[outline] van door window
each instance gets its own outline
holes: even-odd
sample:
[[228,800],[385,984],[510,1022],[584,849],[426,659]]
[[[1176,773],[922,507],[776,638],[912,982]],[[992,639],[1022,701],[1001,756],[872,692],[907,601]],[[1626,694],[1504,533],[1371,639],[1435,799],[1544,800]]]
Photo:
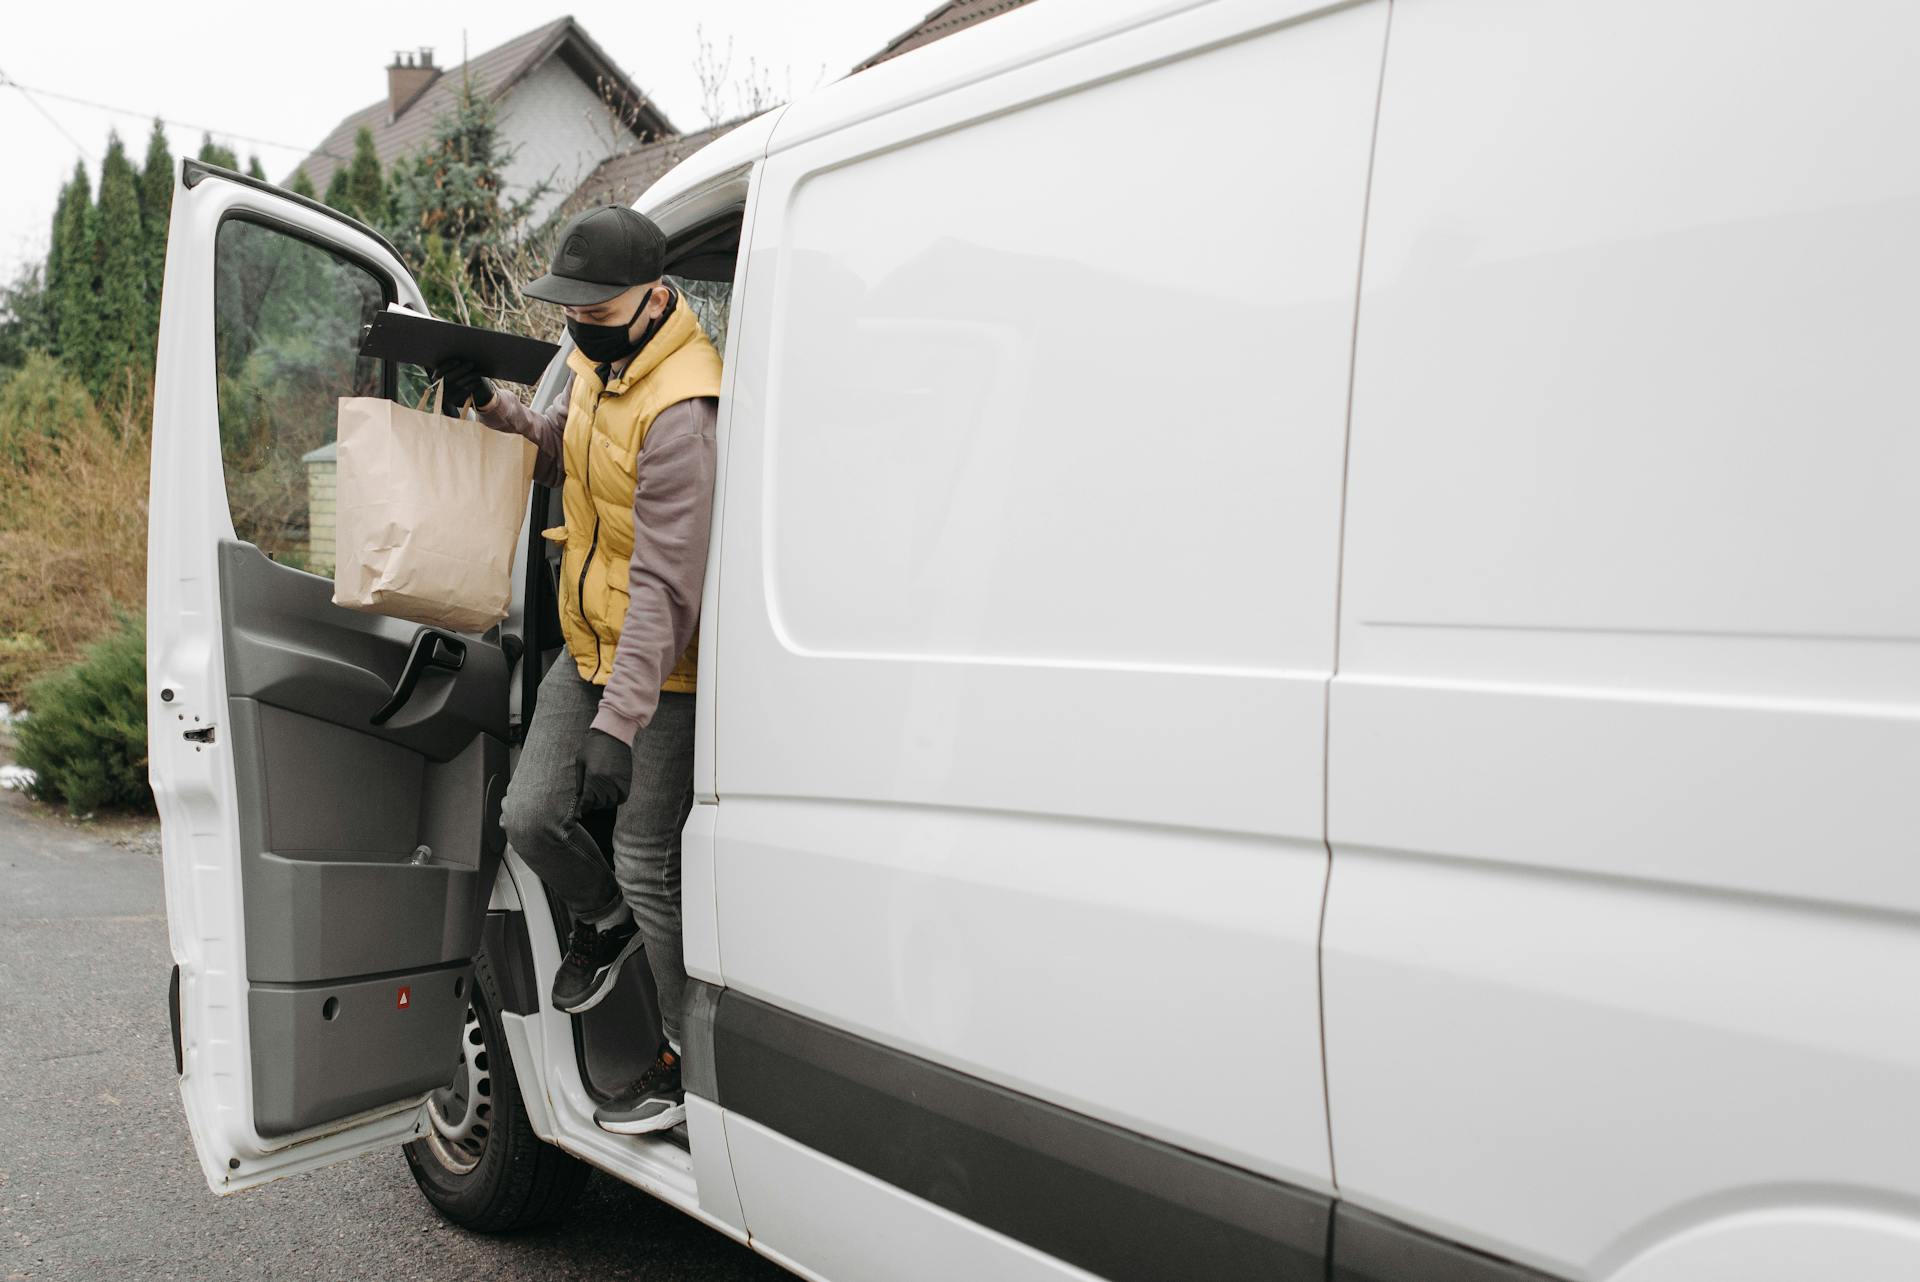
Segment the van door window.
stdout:
[[693,309],[697,319],[716,350],[724,355],[733,288],[731,280],[709,280],[695,279],[669,273],[663,279],[680,290]]
[[384,362],[358,354],[359,333],[387,301],[385,283],[367,268],[320,247],[258,223],[229,218],[217,232],[215,318],[219,427],[228,501],[236,537],[258,547],[272,559],[328,577],[334,569],[334,442],[338,397],[383,394]]

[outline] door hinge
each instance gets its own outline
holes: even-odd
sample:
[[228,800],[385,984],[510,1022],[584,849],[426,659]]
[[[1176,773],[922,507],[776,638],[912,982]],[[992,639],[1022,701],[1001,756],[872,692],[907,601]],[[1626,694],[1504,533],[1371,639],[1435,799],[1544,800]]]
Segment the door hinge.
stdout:
[[185,740],[200,744],[208,744],[214,742],[215,736],[215,726],[210,724],[195,729],[184,731],[182,736]]

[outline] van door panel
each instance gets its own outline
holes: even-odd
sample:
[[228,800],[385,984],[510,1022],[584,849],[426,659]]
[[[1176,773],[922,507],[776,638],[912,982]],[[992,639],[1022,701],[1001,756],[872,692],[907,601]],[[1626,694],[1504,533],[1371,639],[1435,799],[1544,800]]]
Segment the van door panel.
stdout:
[[417,761],[446,762],[466,748],[479,733],[503,740],[508,736],[507,709],[495,696],[506,675],[505,653],[495,644],[468,645],[460,671],[428,670],[403,708],[380,726],[368,718],[387,701],[400,675],[418,625],[333,605],[333,581],[271,561],[251,544],[221,539],[218,550],[222,619],[228,636],[224,656],[230,690],[308,718],[351,730],[363,746],[369,739],[395,747]]
[[[1368,153],[1388,7],[1368,3],[1303,17],[1295,6],[1205,5],[823,133],[817,109],[791,137],[777,129],[757,190],[749,291],[736,303],[735,368],[717,628],[715,873],[721,972],[734,991],[1080,1114],[1317,1193],[1331,1189],[1320,1060],[1317,939],[1327,860],[1323,836],[1325,688],[1332,671],[1346,396]],[[914,97],[905,58],[846,93]],[[766,1181],[743,1170],[741,1204],[758,1240]]]
[[1920,1241],[1920,1035],[1910,977],[1920,973],[1920,576],[1920,453],[1911,370],[1920,342],[1920,174],[1909,123],[1920,118],[1920,12],[1909,6],[1766,3],[1543,5],[1518,0],[1434,0],[1397,6],[1383,91],[1356,359],[1340,652],[1331,698],[1329,827],[1334,855],[1323,958],[1332,1136],[1344,1198],[1574,1278],[1909,1276],[1836,1263],[1876,1257],[1875,1222]]
[[416,626],[333,606],[331,581],[272,562],[251,545],[223,540],[219,558],[227,636],[228,695],[241,831],[250,1015],[253,1025],[255,1121],[262,1135],[282,1135],[439,1086],[448,1072],[465,1009],[465,971],[478,944],[482,912],[504,842],[497,823],[486,823],[490,787],[496,799],[506,779],[507,664],[500,647],[471,640],[459,672],[430,672],[395,719],[375,727],[366,718],[385,701],[405,661]]
[[177,966],[182,1097],[202,1169],[215,1192],[233,1191],[412,1136],[420,1100],[452,1073],[488,891],[505,846],[496,815],[507,772],[508,660],[493,640],[468,636],[460,669],[425,673],[408,703],[380,727],[369,722],[396,684],[419,626],[332,605],[332,544],[331,430],[337,396],[394,393],[394,372],[358,352],[358,328],[384,300],[423,304],[390,245],[331,211],[240,175],[188,160],[175,187],[157,360],[147,588],[150,770],[161,821],[170,939]]

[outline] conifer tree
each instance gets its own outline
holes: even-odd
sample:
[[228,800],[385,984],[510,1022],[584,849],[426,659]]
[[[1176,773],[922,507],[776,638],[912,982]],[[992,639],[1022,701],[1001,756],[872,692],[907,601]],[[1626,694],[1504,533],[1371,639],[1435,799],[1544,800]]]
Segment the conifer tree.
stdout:
[[307,174],[304,167],[297,169],[289,184],[289,190],[295,194],[311,199],[316,198],[316,191],[311,179]]
[[337,167],[334,171],[327,187],[324,201],[329,207],[342,212],[350,212],[348,204],[348,181],[345,167]]
[[[42,285],[46,297],[50,346],[56,353],[59,349],[59,303],[68,253],[67,232],[75,190],[73,181],[69,180],[61,188],[52,222],[49,247],[42,278]],[[76,177],[84,177],[84,170],[76,165]]]
[[156,119],[150,135],[139,182],[140,211],[148,265],[147,281],[152,307],[157,313],[164,272],[165,251],[175,179],[174,160],[161,122]]
[[73,176],[61,197],[50,260],[57,265],[57,279],[49,279],[48,288],[52,299],[58,352],[68,368],[79,374],[98,357],[99,319],[97,309],[98,269],[94,211],[89,180],[84,162],[76,162]]
[[209,135],[203,133],[203,140],[197,158],[204,163],[210,164],[237,171],[240,167],[237,156],[231,149],[214,142]]
[[45,287],[45,267],[43,263],[29,263],[21,268],[12,282],[0,289],[0,388],[4,388],[12,371],[38,354],[46,356],[53,348],[53,316],[52,299]]
[[263,182],[268,181],[264,168],[257,154],[249,155],[249,160],[246,172],[249,177]]
[[363,126],[356,136],[354,154],[347,171],[345,198],[347,202],[346,212],[372,225],[383,225],[388,219],[388,197],[381,167],[370,130]]
[[103,162],[98,200],[97,245],[95,251],[98,276],[96,305],[99,324],[96,355],[75,371],[97,392],[119,385],[125,370],[151,368],[155,311],[148,284],[150,261],[142,226],[139,201],[139,178],[117,134],[110,133]]
[[474,301],[510,293],[505,265],[526,230],[533,206],[546,192],[544,184],[512,200],[506,197],[503,171],[512,160],[513,150],[502,145],[492,104],[464,82],[453,109],[438,120],[433,141],[408,162],[396,164],[392,176],[392,216],[386,228],[412,266],[434,313],[465,320]]

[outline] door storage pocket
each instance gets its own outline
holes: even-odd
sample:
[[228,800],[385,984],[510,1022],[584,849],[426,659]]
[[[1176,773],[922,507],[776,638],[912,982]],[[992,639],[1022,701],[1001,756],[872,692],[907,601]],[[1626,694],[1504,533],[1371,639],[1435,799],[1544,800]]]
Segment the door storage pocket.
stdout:
[[449,1081],[460,1054],[460,1035],[469,998],[470,967],[465,963],[337,984],[251,985],[248,996],[256,1129],[264,1136],[282,1135],[416,1097]]
[[476,951],[479,920],[472,908],[478,891],[478,869],[445,863],[412,864],[396,857],[348,852],[332,856],[313,851],[290,857],[260,853],[250,870],[258,893],[249,899],[248,979],[257,984],[369,975],[465,961]]

